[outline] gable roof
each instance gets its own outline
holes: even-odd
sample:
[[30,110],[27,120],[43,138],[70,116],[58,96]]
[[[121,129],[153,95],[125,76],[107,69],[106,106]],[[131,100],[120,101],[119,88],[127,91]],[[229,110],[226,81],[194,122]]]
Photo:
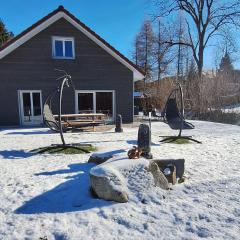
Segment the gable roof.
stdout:
[[0,59],[1,59],[29,40],[37,34],[48,27],[59,19],[63,18],[69,22],[93,41],[102,48],[133,72],[134,80],[139,80],[144,78],[144,72],[136,65],[112,46],[108,43],[102,38],[78,19],[64,8],[63,6],[59,6],[58,8],[31,26],[15,37],[5,43],[0,49]]

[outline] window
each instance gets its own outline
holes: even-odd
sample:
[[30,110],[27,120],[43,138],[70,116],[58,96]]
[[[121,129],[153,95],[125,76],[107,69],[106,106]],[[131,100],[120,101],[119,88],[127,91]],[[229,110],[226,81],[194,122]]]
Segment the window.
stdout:
[[114,90],[76,90],[75,101],[76,113],[101,113],[106,114],[108,120],[113,120],[115,116],[115,94]]
[[62,59],[73,59],[75,58],[74,47],[74,40],[73,38],[57,37],[53,37],[52,43],[53,53],[53,58]]

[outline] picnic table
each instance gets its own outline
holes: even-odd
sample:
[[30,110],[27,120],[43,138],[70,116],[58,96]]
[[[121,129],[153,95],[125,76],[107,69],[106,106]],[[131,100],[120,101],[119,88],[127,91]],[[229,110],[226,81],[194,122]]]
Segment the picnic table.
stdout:
[[[95,126],[105,123],[106,115],[102,113],[83,113],[79,114],[62,114],[61,116],[61,120],[64,125],[68,127],[79,127],[92,126],[94,131],[95,131]],[[54,115],[54,118],[58,120],[59,115]]]

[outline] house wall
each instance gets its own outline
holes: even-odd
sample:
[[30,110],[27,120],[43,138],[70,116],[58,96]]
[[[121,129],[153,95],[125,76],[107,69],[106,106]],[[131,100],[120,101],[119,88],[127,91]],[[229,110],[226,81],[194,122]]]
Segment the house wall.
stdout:
[[[59,83],[55,79],[62,74],[53,70],[56,68],[63,69],[72,76],[76,90],[115,90],[116,106],[116,114],[122,114],[124,122],[133,122],[133,73],[127,68],[64,19],[60,19],[2,59],[0,59],[0,125],[19,125],[18,90],[42,90],[43,103],[47,96]],[[52,36],[74,37],[75,41],[75,60],[52,59]],[[71,89],[67,89],[64,93],[63,113],[75,113],[75,97],[74,93]]]

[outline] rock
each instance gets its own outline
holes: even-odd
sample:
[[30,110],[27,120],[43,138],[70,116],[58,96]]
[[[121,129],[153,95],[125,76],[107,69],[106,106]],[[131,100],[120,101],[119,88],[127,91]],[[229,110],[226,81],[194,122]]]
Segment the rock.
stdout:
[[111,165],[110,167],[106,164],[107,165],[102,164],[95,167],[91,169],[90,174],[90,179],[91,187],[94,192],[99,198],[107,200],[110,200],[123,203],[123,202],[127,202],[129,198],[128,195],[126,186],[124,183],[124,179],[120,172],[114,169],[111,169]]
[[142,156],[148,159],[152,159],[151,148],[151,131],[148,125],[144,124],[140,124],[138,132],[138,148],[142,150],[142,152],[141,156]]
[[111,155],[101,154],[92,154],[89,159],[88,162],[89,163],[93,163],[97,165],[101,164],[105,162],[111,158],[113,157]]
[[116,117],[116,123],[115,132],[119,132],[117,133],[122,132],[123,132],[122,125],[122,117],[119,113]]
[[174,165],[176,168],[176,177],[181,178],[183,177],[185,169],[185,159],[154,159],[150,161],[154,161],[163,172],[165,168],[170,164]]
[[128,195],[126,191],[122,190],[116,189],[113,187],[114,179],[115,177],[112,178],[95,176],[94,176],[95,175],[90,175],[90,178],[92,190],[93,190],[97,197],[102,198],[100,199],[110,200],[123,203],[126,202],[128,202]]
[[159,169],[157,164],[151,161],[144,159],[138,159],[134,160],[124,159],[121,158],[117,159],[114,158],[109,160],[102,164],[96,166],[91,169],[90,174],[90,178],[91,188],[98,197],[106,200],[110,200],[118,202],[127,202],[129,199],[129,194],[139,195],[138,199],[147,192],[149,191],[150,187],[160,187],[163,189],[169,189],[168,182],[166,178],[163,173]]
[[158,166],[155,162],[150,162],[148,170],[153,175],[154,181],[156,186],[161,187],[161,188],[166,190],[169,189],[168,181],[164,174],[161,171]]

